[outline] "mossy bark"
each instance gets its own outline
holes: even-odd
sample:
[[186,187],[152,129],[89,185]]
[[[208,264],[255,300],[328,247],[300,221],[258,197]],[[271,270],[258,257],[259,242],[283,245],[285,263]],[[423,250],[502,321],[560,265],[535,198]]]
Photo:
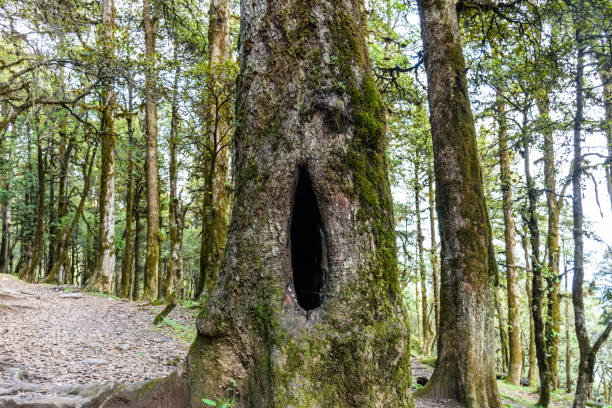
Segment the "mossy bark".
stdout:
[[205,160],[205,177],[206,183],[203,201],[203,211],[200,256],[200,272],[195,293],[196,298],[203,294],[208,297],[211,293],[217,280],[226,240],[229,205],[228,183],[228,167],[230,136],[230,97],[217,94],[226,78],[220,77],[227,74],[223,69],[229,58],[229,27],[230,13],[228,0],[214,0],[210,2],[208,38],[209,42],[209,76],[210,74],[208,120],[214,124],[208,136],[207,145],[208,154]]
[[504,235],[506,266],[506,278],[508,313],[508,347],[509,351],[508,372],[505,382],[519,386],[522,366],[522,354],[520,336],[519,298],[518,279],[514,249],[515,241],[515,225],[512,210],[512,184],[510,164],[510,151],[508,147],[508,136],[505,103],[500,89],[496,89],[497,94],[498,126],[500,169],[500,181],[502,192],[502,201],[504,220]]
[[493,306],[492,287],[496,265],[493,257],[491,230],[482,183],[482,176],[478,156],[474,123],[468,93],[464,61],[455,6],[452,0],[418,0],[428,84],[428,94],[433,143],[437,209],[442,247],[441,252],[441,293],[440,328],[438,340],[438,358],[433,375],[420,394],[425,397],[456,399],[468,407],[501,407],[494,370],[495,362],[491,351]]
[[133,252],[133,240],[132,242],[133,228],[134,196],[134,182],[133,133],[133,100],[131,86],[128,90],[128,106],[129,111],[126,116],[128,139],[128,155],[127,174],[128,182],[126,190],[125,229],[125,244],[123,256],[121,275],[121,287],[119,293],[119,297],[124,298],[130,298],[132,284],[133,262],[134,257]]
[[434,301],[435,333],[435,337],[437,338],[439,331],[440,307],[440,293],[439,288],[440,269],[439,264],[437,242],[435,224],[435,195],[433,179],[434,179],[433,168],[430,163],[428,167],[428,188],[429,210],[430,232],[431,245],[430,254],[432,274]]
[[160,256],[160,230],[159,181],[157,140],[158,136],[157,115],[156,84],[157,78],[155,70],[156,52],[156,40],[161,5],[153,7],[150,0],[143,0],[143,23],[145,38],[145,55],[146,59],[145,82],[146,157],[145,163],[146,171],[147,235],[144,289],[143,297],[147,300],[152,301],[158,299],[160,294],[158,290],[160,270],[159,266]]
[[[354,1],[242,0],[240,45],[241,63],[237,96],[238,127],[235,136],[236,195],[220,279],[197,320],[198,334],[175,389],[185,389],[186,400],[175,406],[205,407],[202,398],[214,399],[224,393],[232,378],[238,382],[238,407],[412,407],[409,349],[410,338],[399,287],[390,190],[387,173],[384,106],[371,75],[360,8]],[[299,306],[293,279],[291,224],[297,178],[308,174],[318,209],[327,262],[320,306],[308,311]]]
[[[116,261],[114,204],[115,198],[115,150],[116,136],[114,126],[114,113],[116,102],[116,93],[114,89],[114,83],[112,79],[107,79],[102,94],[101,119],[100,123],[101,145],[101,156],[99,202],[99,252],[95,269],[92,277],[88,283],[88,287],[106,293],[110,293]],[[103,8],[103,25],[104,35],[100,40],[107,62],[112,59],[114,37],[115,11],[113,0],[104,0],[102,4]]]

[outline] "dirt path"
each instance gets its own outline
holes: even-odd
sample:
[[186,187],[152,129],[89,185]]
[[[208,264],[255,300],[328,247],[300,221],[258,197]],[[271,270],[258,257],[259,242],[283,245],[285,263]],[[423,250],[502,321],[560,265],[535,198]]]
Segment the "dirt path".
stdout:
[[106,297],[77,292],[75,288],[69,288],[27,284],[7,275],[0,275],[0,396],[7,393],[20,380],[50,388],[69,384],[100,383],[111,381],[130,383],[169,375],[185,356],[192,336],[195,332],[195,321],[193,313],[181,308],[176,308],[169,317],[177,329],[166,326],[162,328],[152,327],[152,321],[159,307],[152,307],[144,303],[123,301]]

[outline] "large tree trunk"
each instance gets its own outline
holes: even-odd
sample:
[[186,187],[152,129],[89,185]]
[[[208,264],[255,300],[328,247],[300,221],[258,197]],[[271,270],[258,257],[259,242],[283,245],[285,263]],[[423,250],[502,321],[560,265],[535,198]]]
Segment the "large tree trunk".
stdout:
[[510,163],[510,154],[508,146],[508,137],[505,106],[500,90],[498,89],[497,103],[498,111],[500,171],[500,181],[502,192],[502,202],[504,221],[504,233],[506,268],[506,277],[508,312],[508,346],[509,350],[508,372],[506,378],[507,383],[519,386],[522,366],[522,356],[520,332],[519,298],[518,279],[514,249],[515,239],[515,226],[512,211],[512,185]]
[[584,408],[591,392],[596,355],[602,345],[608,337],[612,327],[612,320],[608,323],[605,329],[591,347],[591,345],[587,329],[583,297],[584,261],[582,189],[582,154],[581,137],[583,114],[584,51],[585,47],[581,21],[575,21],[575,42],[577,46],[577,61],[575,81],[576,89],[576,112],[574,120],[574,156],[572,178],[573,196],[572,194],[573,212],[574,264],[574,273],[572,289],[572,300],[574,308],[575,326],[576,334],[579,346],[580,358],[573,408]]
[[156,300],[159,295],[158,291],[160,244],[160,238],[159,234],[160,224],[158,156],[157,141],[158,134],[157,115],[155,57],[156,53],[156,39],[158,27],[160,6],[156,5],[152,11],[150,0],[143,0],[143,22],[145,38],[146,59],[147,63],[145,71],[145,113],[146,135],[146,155],[145,166],[147,194],[147,241],[145,267],[145,277],[143,298],[150,301]]
[[[88,283],[88,287],[104,293],[111,293],[116,259],[115,236],[115,216],[114,212],[115,190],[115,145],[116,137],[114,127],[114,113],[116,101],[116,93],[114,89],[114,83],[113,79],[107,79],[103,88],[102,96],[101,123],[101,157],[99,203],[99,240],[98,257],[94,273]],[[113,50],[115,15],[114,0],[102,0],[104,35],[101,40],[106,58],[110,60],[112,56]]]
[[491,287],[495,277],[492,272],[496,266],[492,251],[492,234],[484,195],[476,142],[476,135],[469,97],[455,3],[450,0],[418,0],[428,84],[428,94],[433,141],[437,207],[442,248],[441,255],[441,292],[440,329],[438,339],[438,359],[434,373],[422,392],[423,396],[439,398],[453,398],[470,407],[501,407],[495,376],[495,361],[492,350],[492,325],[493,311]]
[[236,379],[239,387],[237,407],[411,407],[410,390],[409,334],[399,291],[390,189],[387,176],[384,106],[370,72],[361,11],[354,2],[281,0],[243,1],[241,16],[241,71],[238,87],[235,170],[236,178],[236,197],[224,260],[218,284],[197,321],[198,334],[188,356],[181,382],[172,376],[145,395],[151,407],[163,405],[154,398],[169,398],[182,383],[186,398],[163,406],[205,407],[202,397],[215,399]]
[[229,0],[212,0],[210,4],[208,37],[209,43],[209,67],[210,77],[209,90],[211,94],[209,100],[210,108],[208,113],[209,121],[215,125],[211,126],[207,147],[208,151],[205,160],[205,177],[206,183],[203,201],[202,228],[200,258],[200,271],[195,296],[210,295],[218,277],[220,264],[226,239],[229,198],[227,190],[228,156],[230,123],[228,114],[230,110],[229,98],[219,93],[227,73],[224,68],[229,58]]

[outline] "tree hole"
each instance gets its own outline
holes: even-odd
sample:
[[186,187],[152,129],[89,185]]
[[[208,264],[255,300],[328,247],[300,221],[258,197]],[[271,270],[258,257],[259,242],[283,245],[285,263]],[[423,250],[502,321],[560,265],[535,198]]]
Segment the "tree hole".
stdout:
[[322,298],[321,293],[325,283],[327,268],[327,254],[323,224],[310,177],[306,169],[302,168],[299,172],[297,185],[294,197],[291,224],[291,254],[294,286],[296,293],[298,304],[307,311],[315,309],[321,305]]

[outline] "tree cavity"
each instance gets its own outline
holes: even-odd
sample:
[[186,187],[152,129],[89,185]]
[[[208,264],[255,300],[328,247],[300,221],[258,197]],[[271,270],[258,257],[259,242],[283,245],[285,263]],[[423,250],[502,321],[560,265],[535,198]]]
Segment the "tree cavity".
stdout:
[[297,186],[295,192],[291,220],[291,257],[293,273],[293,281],[298,303],[302,308],[308,311],[318,308],[322,301],[322,292],[325,284],[327,269],[327,252],[324,228],[310,176],[306,168],[299,168]]

